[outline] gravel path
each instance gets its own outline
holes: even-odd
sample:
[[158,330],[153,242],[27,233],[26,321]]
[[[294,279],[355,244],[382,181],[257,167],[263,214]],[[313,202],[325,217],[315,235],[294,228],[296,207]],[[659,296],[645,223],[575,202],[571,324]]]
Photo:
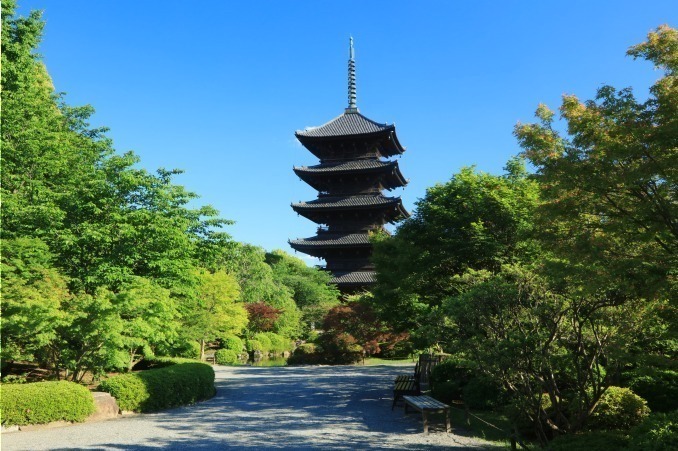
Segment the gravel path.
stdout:
[[74,425],[60,428],[2,434],[2,450],[144,450],[167,449],[221,450],[226,449],[277,450],[318,450],[323,449],[346,450],[380,449],[397,450],[486,449],[492,445],[480,440],[463,436],[459,425],[453,425],[453,433],[446,434],[442,425],[435,416],[430,435],[424,435],[420,414],[413,413],[405,416],[401,406],[391,412],[391,385],[395,375],[411,373],[412,366],[227,367],[215,366],[217,394],[213,399],[195,405],[152,414],[134,415],[112,420]]

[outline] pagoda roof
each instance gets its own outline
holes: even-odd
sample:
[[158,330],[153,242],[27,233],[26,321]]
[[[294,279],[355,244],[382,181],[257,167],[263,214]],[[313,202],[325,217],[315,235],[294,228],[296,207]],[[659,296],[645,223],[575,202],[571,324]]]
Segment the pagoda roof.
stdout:
[[292,247],[324,247],[340,247],[367,246],[371,245],[368,233],[323,233],[316,236],[309,238],[293,240],[288,241]]
[[354,271],[352,272],[338,272],[333,274],[334,277],[331,279],[331,283],[339,285],[364,285],[376,283],[376,277],[374,271]]
[[347,111],[341,115],[322,125],[317,127],[309,127],[304,130],[296,131],[295,134],[298,137],[321,138],[329,138],[372,134],[393,131],[396,127],[393,125],[383,124],[373,121],[356,111]]
[[341,162],[325,163],[313,166],[294,167],[294,172],[303,180],[320,191],[327,190],[332,183],[329,177],[346,175],[351,174],[375,174],[381,181],[384,188],[389,189],[405,186],[408,182],[402,174],[396,161],[382,161],[374,159],[366,159],[362,160],[354,160]]
[[380,194],[376,195],[361,195],[339,196],[323,196],[311,201],[305,202],[293,203],[292,206],[295,209],[313,210],[318,209],[344,209],[367,208],[378,206],[396,205],[401,204],[400,197],[387,197]]

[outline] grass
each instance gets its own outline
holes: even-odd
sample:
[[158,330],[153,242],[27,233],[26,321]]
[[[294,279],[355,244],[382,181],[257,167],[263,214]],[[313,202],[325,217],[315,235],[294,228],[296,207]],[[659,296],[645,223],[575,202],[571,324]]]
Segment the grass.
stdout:
[[369,357],[364,360],[364,364],[363,362],[358,363],[359,366],[363,364],[367,366],[380,365],[395,365],[412,364],[415,362],[410,358],[385,359],[373,357]]

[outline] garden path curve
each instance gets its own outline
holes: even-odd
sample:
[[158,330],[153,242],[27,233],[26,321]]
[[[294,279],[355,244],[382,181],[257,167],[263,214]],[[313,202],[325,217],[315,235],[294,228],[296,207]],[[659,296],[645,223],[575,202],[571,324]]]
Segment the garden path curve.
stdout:
[[54,429],[2,434],[2,450],[130,450],[191,449],[196,451],[232,449],[247,450],[363,450],[372,449],[399,450],[486,449],[490,444],[477,439],[458,435],[464,431],[453,423],[453,433],[445,434],[443,426],[434,422],[432,431],[428,436],[422,433],[421,415],[404,415],[402,407],[391,411],[391,386],[395,375],[411,373],[412,366],[381,366],[233,367],[215,366],[217,394],[214,398],[196,405],[150,414],[135,415],[106,421],[80,424]]

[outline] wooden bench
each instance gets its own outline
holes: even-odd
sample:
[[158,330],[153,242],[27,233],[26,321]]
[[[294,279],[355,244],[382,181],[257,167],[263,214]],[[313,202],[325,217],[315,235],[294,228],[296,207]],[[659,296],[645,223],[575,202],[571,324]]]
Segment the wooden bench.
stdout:
[[428,413],[445,413],[446,419],[446,432],[450,434],[451,428],[449,406],[426,395],[416,396],[405,395],[403,398],[405,402],[405,413],[408,414],[408,406],[422,413],[423,421],[424,433],[428,435]]
[[204,361],[207,363],[211,363],[212,365],[216,364],[216,359],[215,355],[216,351],[206,351],[204,354]]
[[398,401],[405,395],[419,395],[420,393],[418,381],[417,381],[412,378],[403,378],[399,380],[396,379],[393,391],[393,397],[392,410],[393,410]]

